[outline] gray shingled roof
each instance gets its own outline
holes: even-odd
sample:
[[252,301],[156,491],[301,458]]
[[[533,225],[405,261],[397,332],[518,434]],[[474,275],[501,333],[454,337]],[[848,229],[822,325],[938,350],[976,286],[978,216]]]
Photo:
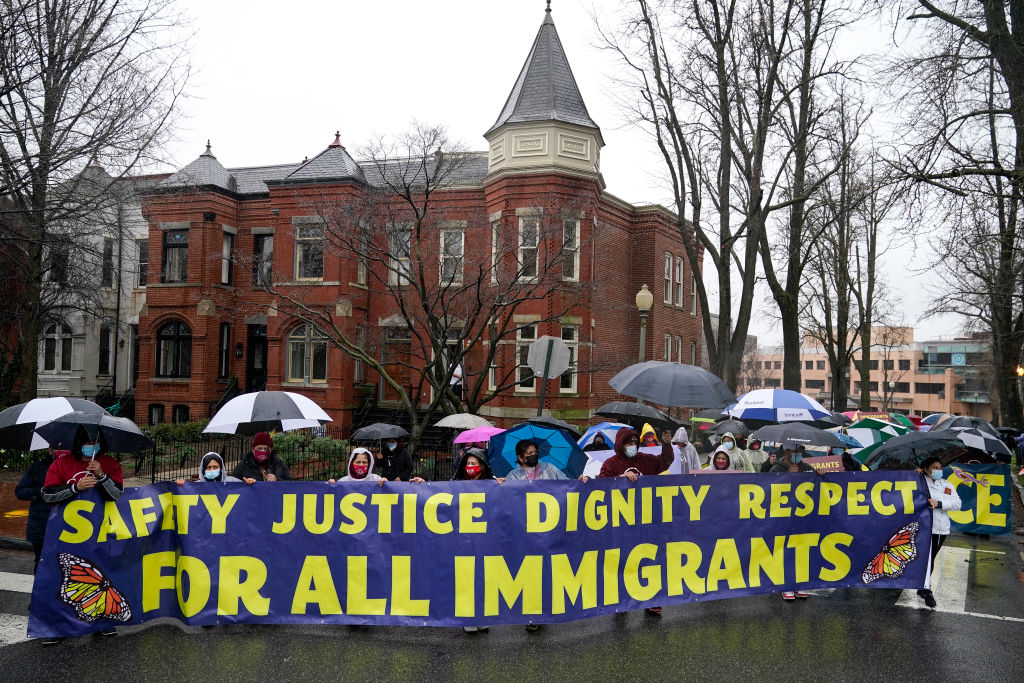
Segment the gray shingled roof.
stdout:
[[227,190],[231,192],[238,192],[236,180],[232,174],[220,164],[212,153],[208,144],[205,152],[185,167],[176,172],[158,185],[162,187],[179,186],[211,186]]
[[364,171],[342,145],[338,144],[331,146],[281,179],[283,183],[296,182],[303,182],[313,180],[333,180],[352,179],[365,182],[366,178]]
[[498,119],[485,135],[508,123],[555,120],[600,130],[597,124],[591,119],[581,96],[553,22],[549,8],[531,50]]
[[[384,187],[384,173],[388,174],[397,185],[404,185],[401,179],[407,178],[412,186],[416,186],[421,182],[422,170],[415,167],[420,165],[420,158],[413,159],[399,159],[387,162],[382,169],[374,162],[364,161],[359,164],[365,172],[368,184],[374,187]],[[444,185],[479,185],[488,171],[488,152],[469,152],[463,163],[458,164],[444,180]]]

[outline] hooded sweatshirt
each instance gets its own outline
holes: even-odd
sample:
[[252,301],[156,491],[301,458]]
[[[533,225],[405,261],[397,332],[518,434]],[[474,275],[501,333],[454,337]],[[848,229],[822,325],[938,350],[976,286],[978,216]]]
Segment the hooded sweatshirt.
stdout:
[[271,449],[268,459],[262,463],[257,462],[251,450],[247,452],[231,472],[233,476],[240,480],[250,478],[260,481],[266,481],[266,474],[273,474],[277,480],[291,480],[290,472],[286,464]]
[[678,445],[681,461],[688,466],[688,472],[694,472],[701,469],[701,462],[700,457],[695,446],[689,442],[687,431],[685,427],[680,427],[675,433],[672,438],[672,443]]
[[[346,475],[338,479],[338,481],[371,481],[376,482],[381,480],[381,476],[374,473],[373,470],[375,462],[373,455],[369,450],[360,447],[354,449],[350,455],[346,471]],[[366,454],[369,460],[369,469],[365,477],[359,478],[353,476],[353,462],[356,456],[361,453]]]
[[207,452],[202,459],[199,466],[198,477],[198,481],[203,482],[212,481],[205,479],[205,473],[207,465],[214,460],[220,464],[220,473],[218,479],[212,480],[213,483],[218,482],[240,482],[240,479],[227,474],[222,457],[217,452]]
[[482,475],[479,480],[489,480],[494,478],[485,450],[480,448],[470,448],[463,451],[458,460],[455,467],[455,471],[452,481],[469,481],[474,480],[467,475],[464,469],[464,465],[467,458],[472,456],[478,459],[482,466]]
[[631,438],[636,437],[636,432],[630,428],[622,428],[616,434],[614,455],[605,460],[600,470],[599,477],[613,477],[622,475],[631,468],[643,475],[654,475],[666,471],[672,464],[674,457],[674,452],[671,444],[662,444],[662,453],[656,456],[638,451],[634,457],[627,457],[625,451],[625,443]]

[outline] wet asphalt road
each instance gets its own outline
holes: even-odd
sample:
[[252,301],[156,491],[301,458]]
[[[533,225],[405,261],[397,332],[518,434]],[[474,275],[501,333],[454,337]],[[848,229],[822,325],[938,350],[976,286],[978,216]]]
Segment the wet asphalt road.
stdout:
[[545,627],[531,634],[520,627],[492,627],[488,633],[469,634],[450,628],[232,626],[204,629],[163,622],[123,629],[117,637],[90,636],[45,649],[37,642],[23,642],[0,649],[1,678],[13,681],[47,679],[161,681],[202,680],[472,680],[476,681],[653,680],[717,680],[952,681],[1024,681],[1024,568],[1017,536],[986,540],[957,535],[950,543],[973,550],[966,610],[986,617],[897,606],[900,590],[848,589],[812,594],[809,600],[786,604],[776,595],[667,607],[660,618],[637,612]]

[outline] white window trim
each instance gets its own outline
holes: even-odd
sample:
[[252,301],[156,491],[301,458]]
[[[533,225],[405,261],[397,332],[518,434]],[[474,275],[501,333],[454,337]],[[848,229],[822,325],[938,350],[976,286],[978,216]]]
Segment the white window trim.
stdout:
[[[515,353],[515,377],[514,394],[528,395],[537,393],[537,378],[534,374],[530,387],[523,387],[519,381],[519,368],[522,366],[520,362],[521,352],[521,348],[528,348],[539,336],[536,322],[519,323],[516,332],[516,341],[514,349]],[[521,338],[525,327],[533,327],[533,334],[532,338],[526,339]]]
[[671,305],[673,300],[672,291],[672,284],[674,259],[671,253],[665,252],[664,275],[663,280],[664,286],[663,299],[663,303],[667,305]]
[[696,365],[696,343],[691,341],[690,344],[690,365]]
[[[524,264],[523,255],[524,250],[533,248],[534,254],[533,263],[534,267],[534,276],[529,276],[521,275],[520,282],[530,283],[537,282],[539,277],[540,228],[540,218],[539,214],[519,215],[518,228],[517,255],[517,263],[520,273],[522,273]],[[535,245],[532,247],[523,247],[523,237],[524,227],[527,221],[531,221],[535,222]]]
[[[322,282],[324,278],[325,258],[324,242],[326,231],[324,221],[313,217],[295,217],[293,221],[293,274],[296,282]],[[314,242],[316,238],[300,238],[299,232],[302,228],[319,227],[321,231],[320,241],[321,245],[321,273],[319,277],[301,277],[300,246],[304,243]]]
[[[440,230],[439,269],[439,282],[443,285],[459,285],[463,284],[465,260],[465,230],[461,228],[450,228]],[[444,265],[445,259],[456,257],[446,254],[446,236],[450,233],[457,233],[459,237],[459,245],[458,266],[454,275],[450,280],[445,280],[444,275]]]
[[[573,395],[578,393],[578,369],[579,359],[578,355],[579,347],[579,325],[571,325],[567,324],[562,326],[562,338],[566,345],[570,351],[570,359],[569,370],[573,370],[570,376],[571,386],[562,388],[561,383],[562,376],[559,376],[559,394]],[[574,339],[570,341],[564,338],[564,332],[568,329],[574,330]]]
[[[388,226],[387,238],[388,242],[388,286],[393,287],[400,287],[409,286],[411,275],[411,256],[412,224],[393,224]],[[408,235],[409,257],[397,257],[391,253],[392,245],[392,236],[403,231]]]
[[664,346],[663,351],[663,360],[666,362],[672,362],[672,336],[667,334],[663,335],[663,342]]
[[[40,336],[41,343],[39,351],[38,374],[55,375],[66,375],[75,371],[74,360],[75,332],[68,323],[57,322],[45,328]],[[50,370],[45,369],[46,350],[45,343],[46,339],[55,339],[54,362],[54,368]],[[63,339],[70,339],[70,357],[68,361],[68,370],[61,369],[63,358]],[[55,327],[54,335],[48,335],[49,327]],[[64,334],[65,327],[69,333]]]
[[221,266],[221,272],[220,283],[223,285],[230,285],[234,284],[234,259],[235,261],[236,235],[224,229],[222,233]]
[[[286,337],[286,364],[285,373],[287,384],[300,384],[322,386],[327,384],[329,373],[329,359],[326,359],[325,366],[327,373],[323,379],[316,379],[312,378],[313,366],[313,345],[322,343],[329,352],[329,347],[325,336],[322,342],[313,340],[317,337],[313,324],[305,323],[293,328]],[[303,348],[303,377],[293,377],[291,371],[292,367],[291,358],[293,344],[301,344]],[[303,335],[301,339],[294,334],[299,330],[303,330]]]
[[573,265],[573,277],[566,277],[564,274],[564,263],[562,280],[566,281],[577,282],[580,280],[580,236],[582,220],[578,217],[567,217],[563,219],[563,232],[562,237],[563,251],[562,258],[570,258],[565,251],[565,247],[566,225],[572,225],[575,233],[575,246],[572,250],[571,258]]
[[691,303],[691,308],[690,312],[691,316],[697,316],[697,294],[696,277],[694,274],[691,278],[691,297],[690,295]]
[[675,298],[675,305],[680,308],[682,308],[684,304],[684,291],[683,287],[684,271],[684,258],[677,256],[675,260],[675,285],[676,289]]
[[497,284],[498,280],[498,269],[499,265],[498,260],[499,252],[498,250],[500,237],[501,215],[500,211],[489,215],[489,224],[491,228],[491,265],[490,284]]
[[681,364],[683,363],[682,350],[682,336],[674,336],[674,343],[675,347],[674,350],[675,358],[675,362]]

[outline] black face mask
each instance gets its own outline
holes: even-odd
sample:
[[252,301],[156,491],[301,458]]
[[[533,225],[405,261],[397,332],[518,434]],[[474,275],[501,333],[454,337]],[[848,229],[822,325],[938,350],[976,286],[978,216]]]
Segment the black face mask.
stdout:
[[539,456],[536,454],[532,455],[527,455],[523,457],[523,463],[525,467],[536,467],[539,461]]

